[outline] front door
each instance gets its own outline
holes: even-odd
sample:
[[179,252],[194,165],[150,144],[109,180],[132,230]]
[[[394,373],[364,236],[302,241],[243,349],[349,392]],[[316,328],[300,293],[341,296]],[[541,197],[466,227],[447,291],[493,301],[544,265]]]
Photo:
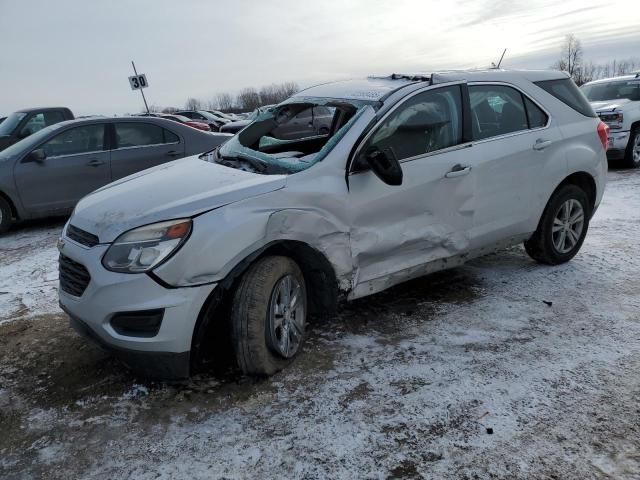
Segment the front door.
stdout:
[[14,172],[14,176],[23,205],[32,215],[51,215],[68,213],[82,197],[110,182],[109,153],[105,149],[105,124],[90,124],[66,129],[37,147],[45,151],[46,157],[42,162],[35,161],[28,155],[17,163]]
[[153,123],[143,122],[117,122],[113,124],[115,129],[115,143],[114,148],[111,152],[111,169],[112,179],[115,180],[148,168],[179,158],[184,157],[185,151],[184,141],[174,133]]
[[[474,189],[473,170],[469,168],[473,149],[464,140],[462,113],[462,85],[458,84],[423,90],[413,95],[389,113],[364,141],[358,150],[349,176],[350,202],[352,221],[351,244],[356,277],[352,298],[382,290],[394,284],[426,272],[424,268],[465,252],[469,246],[468,231],[472,224],[474,209]],[[365,153],[375,148],[399,160],[403,171],[403,181],[401,186],[391,186],[384,183],[366,166]]]

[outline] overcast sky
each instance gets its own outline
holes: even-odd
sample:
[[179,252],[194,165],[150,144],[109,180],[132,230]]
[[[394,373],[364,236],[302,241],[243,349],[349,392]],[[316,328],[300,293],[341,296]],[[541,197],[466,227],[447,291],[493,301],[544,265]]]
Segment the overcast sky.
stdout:
[[150,104],[182,106],[190,95],[207,100],[217,92],[237,92],[240,88],[293,80],[304,86],[327,80],[357,77],[373,73],[407,72],[449,68],[487,67],[508,47],[504,68],[546,68],[556,60],[564,34],[573,33],[582,41],[586,58],[601,62],[614,58],[640,57],[640,9],[637,0],[324,0],[318,1],[270,0],[0,0],[0,114],[31,106],[66,105],[78,114],[135,112],[143,110],[140,95],[129,88],[127,77],[132,74],[130,60],[135,60],[139,72],[146,72],[150,86],[145,92]]

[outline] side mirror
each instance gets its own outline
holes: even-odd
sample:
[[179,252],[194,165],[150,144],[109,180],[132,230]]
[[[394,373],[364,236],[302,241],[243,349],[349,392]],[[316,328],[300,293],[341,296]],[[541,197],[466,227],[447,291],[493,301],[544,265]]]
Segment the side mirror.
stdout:
[[372,170],[384,183],[394,186],[401,185],[403,180],[403,174],[402,169],[391,148],[388,149],[389,155],[375,147],[371,147],[365,155],[365,158]]
[[27,161],[30,161],[40,163],[44,163],[44,162],[46,158],[46,154],[44,150],[42,149],[37,149],[30,152],[26,158]]

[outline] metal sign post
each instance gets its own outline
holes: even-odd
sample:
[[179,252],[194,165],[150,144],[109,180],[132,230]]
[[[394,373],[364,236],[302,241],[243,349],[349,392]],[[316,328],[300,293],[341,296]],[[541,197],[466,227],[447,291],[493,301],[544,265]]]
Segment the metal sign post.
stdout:
[[136,90],[136,89],[140,90],[144,103],[147,113],[150,113],[145,96],[143,91],[148,85],[145,74],[138,75],[134,62],[132,60],[132,66],[135,74],[133,77],[129,77],[129,80],[132,90]]

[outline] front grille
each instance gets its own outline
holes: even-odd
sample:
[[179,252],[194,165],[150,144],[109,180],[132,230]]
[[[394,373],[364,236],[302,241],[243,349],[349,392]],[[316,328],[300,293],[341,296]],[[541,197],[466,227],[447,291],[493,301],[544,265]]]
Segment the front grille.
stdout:
[[83,294],[91,279],[90,275],[86,268],[82,265],[61,254],[59,257],[59,274],[60,288],[64,291],[74,296],[79,297]]
[[66,236],[72,240],[76,242],[89,247],[93,247],[99,243],[99,238],[95,235],[85,231],[72,225],[68,225],[66,231]]

